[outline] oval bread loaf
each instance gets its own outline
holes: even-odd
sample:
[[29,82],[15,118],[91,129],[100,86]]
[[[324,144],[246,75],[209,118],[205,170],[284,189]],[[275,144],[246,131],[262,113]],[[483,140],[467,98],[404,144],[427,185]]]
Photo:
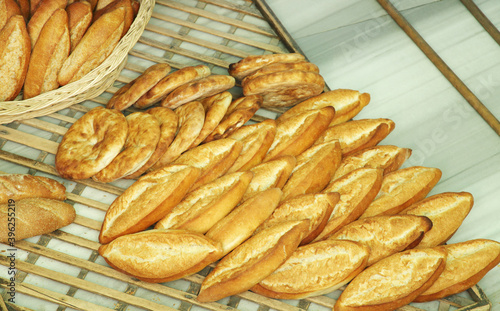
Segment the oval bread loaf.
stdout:
[[286,63],[305,61],[305,57],[301,54],[297,53],[275,53],[277,54],[255,55],[248,56],[237,62],[229,65],[228,72],[231,76],[235,77],[237,80],[241,80],[245,77],[270,64],[279,62]]
[[66,187],[61,183],[51,178],[40,176],[34,176],[26,174],[0,174],[0,204],[6,203],[11,199],[15,201],[27,198],[45,198],[57,200],[66,200]]

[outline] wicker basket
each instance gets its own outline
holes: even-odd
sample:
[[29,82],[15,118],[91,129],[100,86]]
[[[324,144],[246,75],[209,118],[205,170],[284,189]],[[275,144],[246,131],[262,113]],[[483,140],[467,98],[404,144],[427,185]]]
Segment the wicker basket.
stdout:
[[127,61],[127,56],[129,52],[139,39],[151,17],[155,2],[154,0],[141,0],[140,8],[136,17],[128,32],[120,41],[113,52],[103,63],[79,80],[29,99],[0,102],[0,124],[9,123],[13,121],[32,118],[46,115],[65,108],[74,104],[96,97],[106,90],[116,80]]

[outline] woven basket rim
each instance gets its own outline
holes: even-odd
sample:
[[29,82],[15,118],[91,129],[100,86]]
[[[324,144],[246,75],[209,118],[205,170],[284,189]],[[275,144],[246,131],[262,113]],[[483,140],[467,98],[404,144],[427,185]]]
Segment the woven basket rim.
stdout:
[[152,15],[153,9],[155,4],[155,0],[140,0],[140,6],[137,15],[128,32],[122,37],[110,56],[102,63],[97,67],[77,81],[68,84],[26,100],[17,100],[0,102],[0,123],[7,123],[6,120],[12,121],[22,119],[24,114],[29,113],[31,118],[37,116],[42,116],[54,112],[51,108],[55,105],[62,104],[57,109],[62,109],[99,95],[94,93],[92,97],[85,98],[77,97],[79,95],[84,94],[90,89],[94,87],[99,87],[99,84],[104,83],[106,77],[111,74],[122,65],[132,47],[137,43]]

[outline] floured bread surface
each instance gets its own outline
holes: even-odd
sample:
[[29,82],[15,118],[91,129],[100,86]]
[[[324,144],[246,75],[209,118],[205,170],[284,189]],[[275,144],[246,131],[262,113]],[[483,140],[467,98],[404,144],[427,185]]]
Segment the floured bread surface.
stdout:
[[305,245],[298,248],[287,261],[271,274],[250,290],[271,298],[282,299],[298,299],[321,295],[329,293],[339,288],[347,283],[365,268],[369,253],[369,248],[359,243],[351,241],[341,241],[328,240]]
[[128,134],[128,126],[124,115],[120,112],[116,110],[97,107],[88,112],[74,123],[66,133],[60,143],[56,154],[55,163],[56,169],[62,177],[72,179],[83,179],[90,178],[103,169],[119,154],[126,141]]
[[334,311],[351,310],[394,310],[409,303],[428,288],[439,276],[445,268],[445,264],[447,253],[441,247],[436,249],[414,250],[410,250],[398,253],[384,259],[366,269],[353,279],[347,286],[338,299],[334,307]]
[[245,77],[270,64],[280,62],[300,62],[305,60],[304,56],[298,53],[285,53],[281,54],[277,54],[255,55],[248,56],[236,63],[229,64],[228,72],[231,76],[235,77],[237,80],[241,80]]
[[92,177],[95,180],[101,182],[110,182],[133,173],[144,165],[149,159],[155,150],[160,138],[160,127],[157,119],[150,114],[142,112],[135,112],[126,117],[128,125],[128,135],[122,151],[102,170]]

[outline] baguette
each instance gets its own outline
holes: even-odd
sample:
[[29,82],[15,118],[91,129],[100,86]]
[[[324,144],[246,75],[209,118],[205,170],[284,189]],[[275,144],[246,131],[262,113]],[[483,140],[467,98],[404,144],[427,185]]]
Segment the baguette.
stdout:
[[246,291],[266,277],[270,274],[289,258],[293,252],[298,246],[303,237],[304,233],[308,226],[308,220],[302,221],[290,221],[281,223],[260,232],[250,238],[236,248],[222,259],[203,281],[197,299],[200,302],[211,302]]
[[146,282],[155,283],[169,282],[197,272],[216,260],[221,251],[220,244],[209,239],[201,234],[183,230],[160,230],[154,229],[120,237],[105,245],[99,247],[99,254],[105,259],[107,263],[115,269]]
[[32,10],[32,16],[29,21],[27,25],[27,29],[29,34],[32,49],[34,47],[39,37],[43,27],[48,20],[56,10],[61,9],[65,9],[67,4],[67,0],[41,0],[36,10]]
[[346,287],[336,302],[333,309],[335,311],[368,311],[395,310],[410,303],[433,284],[444,270],[447,253],[442,247],[433,249],[414,249],[394,254],[384,259],[369,267],[355,277]]
[[83,37],[91,23],[93,18],[92,9],[90,2],[84,0],[82,1],[74,2],[70,4],[65,8],[68,14],[68,25],[70,37],[70,51],[72,52],[78,44]]
[[17,15],[22,15],[22,13],[20,7],[16,1],[14,0],[0,0],[0,30],[4,27],[10,18],[11,17]]
[[0,242],[5,243],[13,243],[27,238],[49,233],[66,226],[72,223],[76,216],[75,210],[72,205],[59,200],[44,198],[26,198],[7,203],[0,204],[0,218],[1,222],[0,229]]
[[161,219],[182,200],[200,173],[199,169],[183,165],[170,165],[145,175],[140,178],[120,195],[113,202],[109,207],[104,218],[99,237],[100,244],[106,244],[120,236],[144,230]]
[[276,299],[300,299],[327,294],[345,285],[364,269],[370,252],[369,248],[359,243],[351,241],[328,240],[301,246],[297,249],[288,260],[270,275],[249,290],[264,296]]
[[16,0],[14,1],[18,4],[20,11],[20,13],[23,17],[26,23],[28,23],[30,16],[31,12],[30,11],[30,0]]
[[433,225],[432,229],[426,233],[416,248],[434,247],[445,243],[450,239],[460,226],[465,218],[473,207],[474,201],[472,194],[465,192],[454,193],[448,192],[434,195],[415,203],[400,213],[402,214],[426,216],[432,221]]
[[399,213],[414,203],[424,199],[427,195],[440,180],[442,173],[438,168],[433,168],[417,166],[400,169],[384,176],[380,192],[374,200],[360,217],[362,218],[379,215],[390,215]]
[[9,199],[16,201],[27,198],[44,198],[58,200],[66,200],[66,188],[62,183],[50,178],[39,176],[35,176],[24,174],[0,174],[0,204],[8,203]]
[[40,32],[39,37],[32,51],[24,85],[23,99],[28,99],[51,90],[57,89],[59,85],[57,78],[58,74],[63,63],[69,55],[70,49],[70,40],[68,26],[68,15],[64,9],[57,9],[46,22]]
[[27,73],[31,51],[31,45],[25,22],[21,15],[16,15],[11,17],[0,31],[0,101],[9,101],[15,99],[21,90]]
[[281,54],[253,55],[246,57],[239,61],[235,63],[230,64],[228,69],[228,73],[235,78],[240,81],[245,77],[270,64],[279,62],[284,63],[288,63],[304,61],[305,57],[298,53],[285,53]]
[[122,32],[123,37],[128,31],[130,27],[133,22],[136,15],[132,6],[131,0],[113,0],[103,8],[99,8],[94,11],[93,18],[94,23],[99,17],[116,9],[122,7],[125,11],[124,26]]
[[242,79],[241,84],[242,85],[246,84],[246,82],[254,78],[267,74],[278,72],[294,70],[307,71],[319,73],[319,69],[318,66],[305,60],[304,61],[290,62],[277,62],[266,65],[260,69],[251,74],[246,76]]
[[221,257],[226,255],[254,234],[256,230],[274,211],[280,201],[282,192],[279,188],[272,188],[261,192],[251,198],[243,201],[226,216],[215,224],[206,234],[206,236],[221,243],[223,251]]

